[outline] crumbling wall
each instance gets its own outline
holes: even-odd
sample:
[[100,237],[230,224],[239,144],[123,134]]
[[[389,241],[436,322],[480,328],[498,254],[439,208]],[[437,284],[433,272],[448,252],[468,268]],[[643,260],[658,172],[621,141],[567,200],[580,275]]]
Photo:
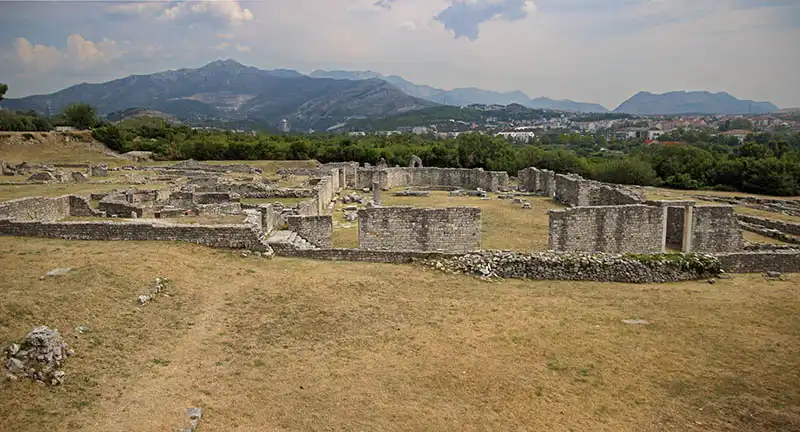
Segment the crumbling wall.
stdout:
[[104,212],[109,217],[114,216],[124,218],[136,218],[141,217],[144,213],[144,208],[141,206],[128,203],[129,202],[117,201],[107,198],[99,202],[98,207],[100,211]]
[[320,248],[333,248],[332,235],[333,229],[332,218],[329,214],[324,216],[290,216],[285,218],[290,230],[295,232],[310,243]]
[[75,217],[104,217],[105,213],[92,208],[89,201],[86,197],[71,195],[68,196],[69,208],[69,215]]
[[555,200],[565,205],[575,207],[589,205],[588,190],[582,189],[581,187],[582,179],[576,176],[557,174],[555,177]]
[[758,273],[770,271],[774,271],[786,273],[800,273],[800,251],[796,250],[786,250],[784,251],[746,252],[723,253],[716,255],[721,262],[721,266],[726,272],[733,273]]
[[555,193],[555,172],[548,170],[542,170],[532,167],[518,171],[518,189],[527,192],[543,196],[553,197]]
[[476,189],[480,188],[489,191],[497,192],[508,185],[509,178],[506,172],[485,171],[479,168],[475,169],[449,168],[412,168],[405,167],[401,168],[388,168],[384,169],[370,168],[357,168],[357,188],[371,188],[373,181],[377,180],[381,188],[390,187],[388,188],[415,186],[444,186],[458,188]]
[[189,225],[131,222],[118,223],[114,222],[49,222],[0,220],[0,235],[54,238],[77,240],[139,240],[162,241],[184,241],[219,248],[244,249],[262,251],[270,250],[262,232],[250,226],[244,225]]
[[743,238],[732,206],[696,206],[693,211],[692,220],[692,252],[734,252],[742,249]]
[[644,253],[658,253],[663,251],[664,210],[660,207],[641,205],[624,205],[620,206],[599,206],[575,207],[562,210],[550,210],[549,249],[557,251],[570,252]]
[[359,248],[366,250],[430,251],[461,252],[479,249],[481,240],[481,209],[471,207],[430,208],[398,207],[377,207],[358,210],[359,230]]
[[285,223],[284,219],[278,211],[270,203],[265,205],[259,205],[258,208],[261,213],[262,217],[262,230],[267,234],[278,228]]
[[748,215],[737,215],[738,220],[747,223],[764,227],[770,229],[779,231],[783,233],[800,236],[800,223],[795,223]]
[[636,204],[644,202],[645,198],[643,194],[639,192],[631,190],[623,186],[598,182],[584,179],[576,175],[555,175],[555,189],[554,193],[555,199],[563,204],[571,207],[588,206],[607,206]]
[[62,219],[70,215],[69,196],[56,197],[58,198],[37,197],[33,197],[17,199],[0,203],[0,219],[30,220],[53,221]]

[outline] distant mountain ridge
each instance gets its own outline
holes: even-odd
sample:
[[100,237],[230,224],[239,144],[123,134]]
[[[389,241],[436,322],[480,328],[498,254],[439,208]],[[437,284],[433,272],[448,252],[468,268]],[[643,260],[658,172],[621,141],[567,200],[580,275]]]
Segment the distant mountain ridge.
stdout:
[[600,104],[578,102],[567,100],[558,100],[542,97],[531,99],[522,91],[500,92],[485,90],[473,87],[448,90],[439,89],[426,85],[417,85],[396,75],[386,76],[370,71],[315,70],[309,76],[313,78],[326,78],[356,80],[373,79],[381,79],[390,83],[408,95],[444,105],[461,106],[474,104],[491,105],[502,105],[519,104],[528,108],[557,110],[577,112],[594,112],[603,113],[610,111]]
[[313,79],[290,69],[265,70],[243,65],[233,60],[218,60],[196,69],[178,69],[146,75],[134,75],[100,84],[79,84],[52,94],[5,100],[1,104],[6,109],[33,110],[47,114],[58,113],[71,103],[84,102],[95,106],[104,115],[133,108],[159,111],[183,120],[196,121],[244,121],[252,123],[275,125],[283,118],[288,119],[295,127],[321,129],[351,118],[368,118],[385,116],[436,105],[434,103],[407,95],[384,80],[375,79],[357,80]]
[[703,91],[675,91],[662,94],[657,94],[641,91],[622,103],[613,112],[644,115],[713,114],[759,114],[777,111],[780,108],[769,102],[760,102],[738,99],[726,92],[714,93]]

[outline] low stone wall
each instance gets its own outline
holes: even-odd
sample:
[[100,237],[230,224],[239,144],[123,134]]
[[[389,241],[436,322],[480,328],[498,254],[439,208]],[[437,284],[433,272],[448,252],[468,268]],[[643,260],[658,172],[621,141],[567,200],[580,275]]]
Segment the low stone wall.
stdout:
[[774,271],[786,273],[800,273],[800,250],[787,250],[783,251],[745,252],[737,252],[717,255],[721,263],[721,267],[727,272],[732,273],[760,273],[770,271]]
[[105,217],[106,213],[92,208],[89,201],[86,197],[70,195],[68,196],[69,208],[69,215],[75,217]]
[[701,254],[675,255],[629,255],[538,253],[531,254],[495,251],[480,251],[443,260],[436,260],[425,262],[430,266],[444,271],[470,274],[487,278],[507,278],[541,280],[574,280],[631,283],[660,283],[702,279],[716,276],[720,269],[720,261],[714,256]]
[[549,250],[571,252],[639,253],[659,253],[664,251],[663,236],[665,210],[659,207],[643,205],[576,207],[561,210],[550,210],[549,215]]
[[742,235],[732,206],[697,206],[693,208],[692,223],[692,243],[691,252],[731,252],[741,250],[743,243]]
[[17,199],[0,203],[0,219],[31,220],[53,221],[62,219],[69,216],[69,200],[68,196],[64,196],[55,198],[39,197],[34,197]]
[[218,248],[243,249],[266,252],[270,249],[265,240],[263,232],[246,225],[189,225],[130,222],[119,223],[113,222],[48,222],[0,220],[0,235],[30,237],[59,238],[73,240],[138,240],[161,241],[183,241]]
[[475,169],[451,168],[435,168],[431,167],[423,168],[387,168],[383,169],[372,167],[370,168],[357,168],[355,185],[357,189],[371,188],[373,181],[377,181],[381,188],[387,188],[418,186],[446,186],[470,189],[480,188],[484,190],[496,192],[508,186],[509,178],[507,172],[491,171],[485,171],[479,168]]
[[135,205],[122,201],[116,201],[105,199],[98,204],[98,208],[108,216],[110,217],[114,216],[124,218],[136,218],[141,217],[144,213],[144,208],[141,206]]
[[295,232],[310,243],[320,248],[333,248],[332,235],[333,229],[332,218],[329,214],[325,216],[290,216],[285,218],[290,230]]
[[760,235],[778,240],[790,244],[800,244],[800,237],[788,234],[785,233],[776,229],[768,228],[762,225],[757,225],[739,220],[739,226],[744,230],[756,233]]
[[366,250],[429,251],[454,252],[464,252],[480,249],[481,233],[481,209],[472,207],[430,208],[400,207],[378,207],[358,210],[359,248]]
[[555,187],[554,196],[556,200],[567,206],[573,207],[586,206],[606,206],[636,204],[643,203],[645,199],[644,195],[640,192],[631,190],[620,185],[608,184],[585,179],[576,175],[563,175],[559,174],[555,176]]
[[342,248],[330,249],[306,250],[299,250],[293,249],[280,251],[276,248],[275,250],[276,254],[281,256],[319,260],[340,261],[368,262],[379,263],[406,264],[422,260],[451,258],[458,255],[454,254],[435,252],[403,251],[371,251],[359,249],[346,249]]
[[751,224],[756,225],[775,230],[788,234],[800,236],[800,223],[795,223],[782,221],[760,217],[745,215],[737,215],[737,220]]

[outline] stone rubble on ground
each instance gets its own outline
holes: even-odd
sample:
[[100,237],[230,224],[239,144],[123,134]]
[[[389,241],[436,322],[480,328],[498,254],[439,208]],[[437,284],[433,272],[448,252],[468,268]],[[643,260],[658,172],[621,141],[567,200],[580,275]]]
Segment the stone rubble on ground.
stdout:
[[66,374],[60,370],[63,361],[74,353],[63,340],[57,329],[52,329],[46,326],[40,326],[35,328],[27,335],[21,344],[12,343],[6,348],[4,365],[7,371],[7,376],[11,381],[22,377],[26,377],[47,385],[58,385],[63,383]]
[[763,276],[766,278],[777,279],[781,278],[782,274],[780,272],[772,271],[768,271],[763,274]]
[[621,321],[626,324],[633,325],[648,325],[651,323],[650,322],[646,320],[636,319],[630,319],[626,320]]
[[140,306],[144,305],[154,299],[159,295],[166,294],[166,292],[170,282],[169,279],[165,278],[157,277],[155,280],[154,286],[150,289],[150,294],[140,295],[138,298],[138,302]]
[[420,260],[421,264],[450,273],[460,273],[474,275],[484,279],[512,278],[516,279],[608,281],[631,283],[658,283],[701,279],[718,276],[721,270],[719,258],[709,254],[690,254],[674,256],[654,256],[647,259],[641,259],[623,254],[579,253],[527,253],[507,251],[476,251],[467,254],[435,259]]
[[41,281],[47,277],[56,277],[65,275],[70,272],[73,268],[56,268],[49,271],[44,275],[40,277]]

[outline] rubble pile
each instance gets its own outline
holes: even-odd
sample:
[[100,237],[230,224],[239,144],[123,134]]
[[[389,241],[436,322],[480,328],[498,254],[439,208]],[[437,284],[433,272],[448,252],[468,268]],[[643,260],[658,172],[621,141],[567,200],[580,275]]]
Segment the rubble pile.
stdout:
[[62,384],[66,374],[60,368],[63,361],[74,353],[63,340],[57,329],[52,329],[46,326],[40,326],[35,328],[29,333],[21,344],[13,343],[6,348],[4,365],[9,379],[15,380],[21,377],[26,377],[45,384],[52,385]]
[[154,299],[157,295],[166,294],[169,284],[169,279],[166,278],[156,277],[154,285],[151,289],[149,294],[144,295],[140,295],[138,298],[139,305],[143,305]]
[[565,280],[608,281],[628,283],[641,283],[668,282],[704,279],[718,275],[722,272],[719,259],[709,254],[669,254],[657,255],[562,253],[525,253],[502,251],[479,251],[449,258],[422,260],[422,264],[450,273],[461,273],[475,275],[486,279],[505,278],[544,280]]

